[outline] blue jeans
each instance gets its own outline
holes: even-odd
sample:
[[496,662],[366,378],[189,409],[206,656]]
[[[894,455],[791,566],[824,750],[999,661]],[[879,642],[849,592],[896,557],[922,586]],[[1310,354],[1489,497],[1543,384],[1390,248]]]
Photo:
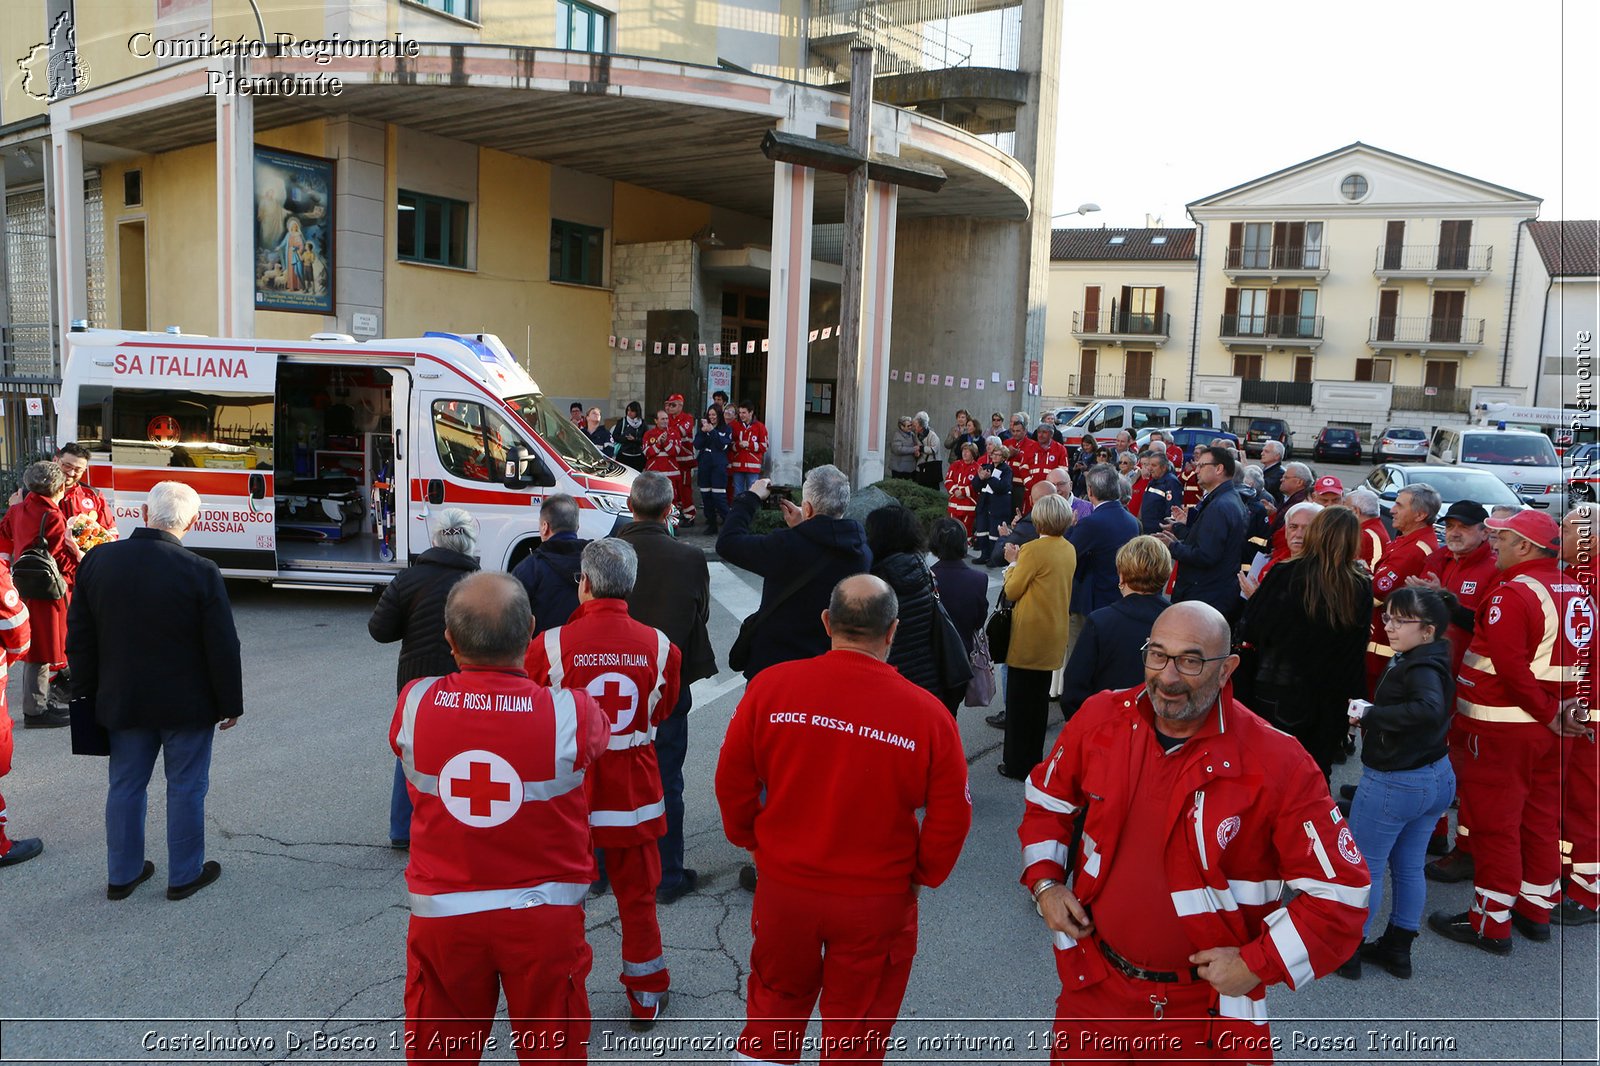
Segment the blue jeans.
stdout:
[[205,857],[204,804],[209,785],[209,766],[215,729],[207,729],[159,730],[138,728],[109,730],[109,786],[106,804],[108,882],[121,885],[134,881],[142,871],[145,855],[145,826],[148,787],[158,751],[162,754],[167,793],[168,886],[183,886],[200,878]]
[[655,746],[664,793],[666,828],[665,834],[658,839],[662,870],[659,888],[672,890],[682,880],[684,865],[684,781],[683,766],[686,758],[688,742],[688,718],[692,702],[692,693],[688,685],[684,685],[677,703],[669,715],[657,728]]
[[759,479],[759,475],[747,472],[731,472],[733,491],[736,497],[739,493],[747,491],[754,482]]
[[1455,776],[1448,757],[1443,757],[1432,764],[1407,771],[1380,771],[1364,768],[1348,822],[1357,844],[1366,859],[1373,882],[1369,913],[1364,932],[1370,940],[1382,927],[1377,920],[1383,897],[1383,875],[1386,866],[1393,884],[1393,899],[1389,921],[1397,927],[1417,931],[1426,896],[1423,870],[1428,840],[1440,815],[1446,810],[1455,793]]
[[409,841],[411,834],[412,804],[410,800],[401,760],[396,757],[391,799],[389,836],[391,841]]

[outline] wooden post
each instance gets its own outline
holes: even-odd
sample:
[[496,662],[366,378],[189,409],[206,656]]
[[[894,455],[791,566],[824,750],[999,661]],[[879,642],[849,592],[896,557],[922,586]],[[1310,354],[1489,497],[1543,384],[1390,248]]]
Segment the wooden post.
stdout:
[[[868,177],[867,167],[861,165],[848,173],[845,206],[837,384],[834,399],[835,439],[834,464],[853,479],[856,471],[858,454],[857,382],[860,354]],[[871,110],[874,57],[872,45],[859,39],[851,48],[851,91],[848,146],[862,157],[870,156]]]

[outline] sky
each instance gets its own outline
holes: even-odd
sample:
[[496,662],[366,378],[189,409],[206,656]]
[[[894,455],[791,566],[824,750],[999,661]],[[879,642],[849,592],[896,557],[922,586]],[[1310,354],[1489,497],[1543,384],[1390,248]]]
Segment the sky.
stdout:
[[1600,3],[1595,0],[1317,0],[1056,0],[1065,4],[1053,212],[1072,212],[1079,204],[1096,203],[1101,212],[1055,219],[1055,226],[1144,226],[1147,214],[1169,226],[1189,226],[1184,204],[1358,141],[1542,198],[1541,219],[1600,218]]

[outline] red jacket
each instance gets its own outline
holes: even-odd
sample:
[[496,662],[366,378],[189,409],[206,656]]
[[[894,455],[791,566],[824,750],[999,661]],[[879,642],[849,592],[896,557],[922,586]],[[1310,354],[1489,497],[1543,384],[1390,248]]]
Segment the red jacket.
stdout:
[[[1445,551],[1430,556],[1429,572],[1438,578],[1443,589],[1456,597],[1462,609],[1474,614],[1482,601],[1500,582],[1501,578],[1490,544],[1486,540],[1463,558]],[[1458,674],[1472,636],[1472,627],[1452,623],[1447,631],[1451,646],[1453,674]]]
[[768,434],[765,425],[755,419],[748,425],[736,420],[731,424],[733,441],[733,452],[729,465],[730,472],[760,475],[764,457],[768,447]]
[[[1246,996],[1220,998],[1221,1015],[1265,1021],[1265,987],[1282,981],[1297,989],[1346,961],[1360,942],[1370,885],[1367,868],[1317,766],[1294,739],[1273,729],[1232,698],[1230,686],[1223,689],[1217,710],[1175,756],[1185,759],[1172,800],[1165,868],[1171,899],[1150,899],[1149,906],[1172,905],[1196,946],[1238,946],[1244,962],[1263,982]],[[1066,881],[1063,868],[1077,813],[1088,806],[1073,891],[1091,910],[1104,871],[1115,859],[1134,781],[1129,773],[1155,719],[1143,686],[1095,694],[1069,719],[1047,760],[1034,769],[1025,787],[1026,807],[1019,830],[1026,887],[1045,877]],[[1100,950],[1055,933],[1057,969],[1065,989],[1081,990],[1104,978],[1108,965]],[[1287,906],[1279,903],[1286,884],[1299,893]]]
[[646,469],[671,477],[680,477],[681,473],[678,456],[678,437],[671,428],[664,429],[657,427],[653,427],[645,433],[642,439],[642,446],[646,459]]
[[979,475],[979,464],[974,461],[959,460],[949,464],[945,480],[945,487],[949,500],[949,508],[953,511],[974,511],[976,506],[972,487],[972,479]]
[[1031,489],[1034,484],[1044,480],[1049,471],[1067,466],[1067,455],[1065,445],[1055,442],[1042,446],[1034,440],[1026,451],[1027,474],[1024,487]]
[[597,847],[623,847],[659,838],[666,830],[663,790],[654,743],[656,727],[677,704],[681,655],[661,631],[629,618],[625,600],[607,598],[582,603],[563,626],[548,630],[531,643],[525,660],[529,678],[537,683],[586,692],[602,708],[610,724],[609,747],[586,777],[590,824]]
[[1013,476],[1013,485],[1027,485],[1031,469],[1031,455],[1035,442],[1027,436],[1008,435],[1001,439],[1008,449],[1009,461]]
[[691,465],[697,462],[693,442],[697,423],[695,417],[685,410],[675,416],[669,415],[669,431],[676,435],[676,457],[680,464]]
[[1359,544],[1358,559],[1364,563],[1371,574],[1376,572],[1385,550],[1392,539],[1380,516],[1364,520],[1361,524],[1361,534]]
[[1501,570],[1501,581],[1477,610],[1473,635],[1456,683],[1457,712],[1480,723],[1498,723],[1524,732],[1542,728],[1556,716],[1561,701],[1579,695],[1584,686],[1583,666],[1592,661],[1596,619],[1595,603],[1585,585],[1560,571],[1554,559],[1538,559]]
[[901,677],[895,669],[861,652],[834,650],[815,658],[766,667],[751,681],[726,731],[714,784],[726,836],[735,845],[753,851],[763,879],[848,896],[899,895],[914,885],[939,886],[951,872],[972,822],[966,760],[953,717],[935,697]]
[[586,692],[557,691],[532,683],[521,670],[468,667],[455,674],[415,680],[402,689],[390,730],[390,744],[402,762],[414,808],[407,878],[413,917],[443,917],[544,904],[580,905],[597,873],[591,847],[584,775],[605,750],[610,732],[606,715]]
[[1405,578],[1422,577],[1434,563],[1433,558],[1439,551],[1437,535],[1433,526],[1429,524],[1406,535],[1397,537],[1390,541],[1373,575],[1374,604],[1369,642],[1369,668],[1374,665],[1372,655],[1386,660],[1394,655],[1382,619],[1384,604],[1390,593],[1405,586]]
[[116,529],[114,513],[101,494],[81,481],[65,492],[59,506],[64,516],[68,519],[81,514],[90,514],[103,529],[112,530]]
[[[13,752],[12,721],[7,709],[5,689],[9,662],[18,660],[21,655],[28,650],[30,641],[30,624],[28,610],[13,586],[8,565],[0,564],[0,778],[10,771]],[[4,801],[0,800],[0,812]]]

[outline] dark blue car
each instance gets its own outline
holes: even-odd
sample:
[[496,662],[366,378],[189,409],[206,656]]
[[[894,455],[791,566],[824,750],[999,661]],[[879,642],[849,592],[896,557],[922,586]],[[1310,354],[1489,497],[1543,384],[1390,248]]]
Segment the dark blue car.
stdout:
[[1337,461],[1360,462],[1362,454],[1361,442],[1355,429],[1336,427],[1326,427],[1319,431],[1312,449],[1312,461]]
[[[1212,427],[1158,427],[1153,431],[1158,431],[1182,448],[1185,461],[1192,460],[1195,447],[1209,445],[1213,440],[1222,439],[1230,442],[1235,452],[1240,454],[1240,440],[1238,436],[1230,432]],[[1136,439],[1136,448],[1141,452],[1148,443],[1153,430],[1141,430]]]

